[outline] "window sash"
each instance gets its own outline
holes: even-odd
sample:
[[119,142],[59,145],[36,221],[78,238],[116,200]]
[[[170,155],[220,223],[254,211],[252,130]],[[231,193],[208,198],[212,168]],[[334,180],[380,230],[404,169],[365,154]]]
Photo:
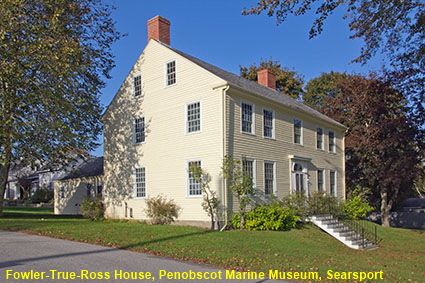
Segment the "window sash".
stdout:
[[141,143],[145,141],[145,119],[144,117],[134,118],[134,141],[136,144]]
[[299,144],[303,143],[302,142],[302,124],[301,120],[294,119],[294,143]]
[[135,197],[137,198],[141,198],[146,197],[146,181],[145,168],[143,167],[139,167],[141,168],[135,168]]
[[273,136],[273,111],[265,110],[263,110],[263,119],[264,133],[264,137],[267,137],[272,138]]
[[249,104],[245,103],[242,103],[242,131],[248,133],[253,133],[253,106]]
[[317,185],[318,191],[323,191],[324,189],[324,174],[323,170],[317,170]]
[[166,80],[167,86],[168,86],[172,85],[176,83],[176,63],[175,61],[171,61],[166,64],[166,75],[167,73]]
[[200,131],[201,127],[200,107],[200,102],[198,102],[187,105],[187,129],[188,133]]
[[[192,172],[188,172],[188,192],[189,196],[202,196],[202,189],[201,182],[197,181],[193,176],[193,174]],[[192,167],[192,166],[196,166],[200,168],[201,168],[201,161],[191,161],[189,162],[188,163],[188,169]]]
[[331,152],[335,152],[335,136],[334,132],[329,132],[329,151]]
[[134,97],[138,97],[142,95],[142,82],[141,75],[138,75],[133,78]]
[[316,139],[317,149],[323,149],[323,129],[319,127],[318,127],[316,131],[316,135],[317,135]]
[[336,172],[334,171],[330,171],[330,193],[332,196],[336,196]]
[[265,187],[265,195],[271,195],[274,191],[274,163],[269,162],[265,162],[264,165],[264,169]]

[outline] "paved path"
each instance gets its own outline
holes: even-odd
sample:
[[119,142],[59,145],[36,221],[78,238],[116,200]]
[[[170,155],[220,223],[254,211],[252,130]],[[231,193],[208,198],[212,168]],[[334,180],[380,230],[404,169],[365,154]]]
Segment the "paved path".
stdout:
[[[245,282],[250,283],[259,282],[277,282],[281,283],[290,281],[279,280],[259,279],[230,280],[226,278],[226,271],[212,267],[150,255],[76,242],[0,230],[0,282],[13,283],[23,282],[28,283],[34,282],[41,283],[67,282],[71,283],[84,282],[112,282],[116,283],[123,282],[129,283],[134,282],[211,282]],[[167,276],[191,276],[202,276],[202,279],[185,279],[167,278]],[[23,276],[31,276],[35,279],[22,279]],[[149,275],[154,278],[147,279]],[[135,275],[136,279],[132,279]]]

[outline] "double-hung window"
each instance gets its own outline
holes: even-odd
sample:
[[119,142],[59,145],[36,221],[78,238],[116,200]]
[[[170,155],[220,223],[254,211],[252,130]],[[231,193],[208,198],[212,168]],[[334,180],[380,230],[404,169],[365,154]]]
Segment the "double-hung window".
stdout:
[[202,188],[201,183],[200,181],[195,179],[192,172],[189,170],[191,167],[196,166],[200,168],[201,168],[201,161],[199,160],[195,160],[197,161],[189,161],[187,165],[188,175],[188,195],[191,196],[202,196]]
[[330,194],[331,196],[335,196],[335,197],[337,196],[336,179],[336,172],[334,171],[330,171]]
[[264,109],[263,112],[263,133],[264,137],[270,138],[274,138],[274,115],[273,111]]
[[245,159],[245,157],[242,161],[242,169],[243,175],[250,178],[252,182],[252,183],[254,187],[256,182],[255,177],[255,163],[253,159]]
[[242,126],[242,132],[247,133],[254,134],[254,106],[251,104],[247,104],[249,103],[242,102],[241,106]]
[[187,131],[187,133],[191,133],[200,131],[201,129],[201,106],[200,102],[196,102],[194,103],[188,104],[186,107],[186,111],[187,115],[186,117],[187,123],[186,127]]
[[142,198],[146,197],[146,176],[145,167],[138,167],[140,168],[135,168],[134,175],[135,173],[135,177],[134,196],[136,198]]
[[140,74],[133,76],[133,95],[134,97],[138,97],[142,96],[142,78],[141,74]]
[[302,140],[302,121],[297,119],[294,119],[294,143],[302,145],[303,141]]
[[321,127],[317,127],[316,132],[316,148],[322,150],[324,149],[323,144],[323,129]]
[[335,150],[335,136],[334,132],[330,131],[329,132],[328,136],[329,138],[329,152],[333,152],[334,154]]
[[166,86],[170,86],[176,83],[176,61],[171,61],[166,63]]
[[275,192],[274,169],[274,162],[267,162],[267,160],[264,164],[264,173],[265,191],[265,195],[270,195],[274,193]]
[[317,187],[318,191],[324,191],[324,170],[320,169],[318,169],[317,172]]
[[137,144],[145,142],[145,118],[143,117],[136,117],[135,119],[134,117],[133,128],[133,139],[135,144]]

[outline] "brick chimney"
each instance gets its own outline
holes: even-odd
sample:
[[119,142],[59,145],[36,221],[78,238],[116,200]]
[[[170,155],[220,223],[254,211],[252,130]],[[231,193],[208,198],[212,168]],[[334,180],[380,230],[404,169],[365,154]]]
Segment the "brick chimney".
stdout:
[[267,69],[265,69],[257,72],[258,82],[260,84],[273,89],[276,89],[276,77],[274,73]]
[[156,16],[148,21],[147,23],[148,33],[148,43],[150,39],[154,39],[159,41],[168,45],[170,45],[170,21],[160,16]]

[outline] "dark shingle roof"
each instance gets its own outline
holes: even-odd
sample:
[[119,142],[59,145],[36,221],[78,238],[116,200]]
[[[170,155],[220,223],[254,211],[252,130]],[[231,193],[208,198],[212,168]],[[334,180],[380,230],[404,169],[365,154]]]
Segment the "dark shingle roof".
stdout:
[[311,108],[289,96],[267,87],[234,74],[212,65],[192,56],[163,44],[166,47],[187,59],[224,80],[228,82],[229,84],[250,92],[252,92],[260,96],[274,101],[284,105],[297,111],[301,111],[307,114],[309,114],[326,121],[336,126],[345,128],[345,126],[325,115]]
[[81,164],[75,168],[68,174],[59,180],[65,180],[79,178],[94,176],[98,176],[103,174],[103,164],[104,158],[102,157],[96,157],[88,160]]

